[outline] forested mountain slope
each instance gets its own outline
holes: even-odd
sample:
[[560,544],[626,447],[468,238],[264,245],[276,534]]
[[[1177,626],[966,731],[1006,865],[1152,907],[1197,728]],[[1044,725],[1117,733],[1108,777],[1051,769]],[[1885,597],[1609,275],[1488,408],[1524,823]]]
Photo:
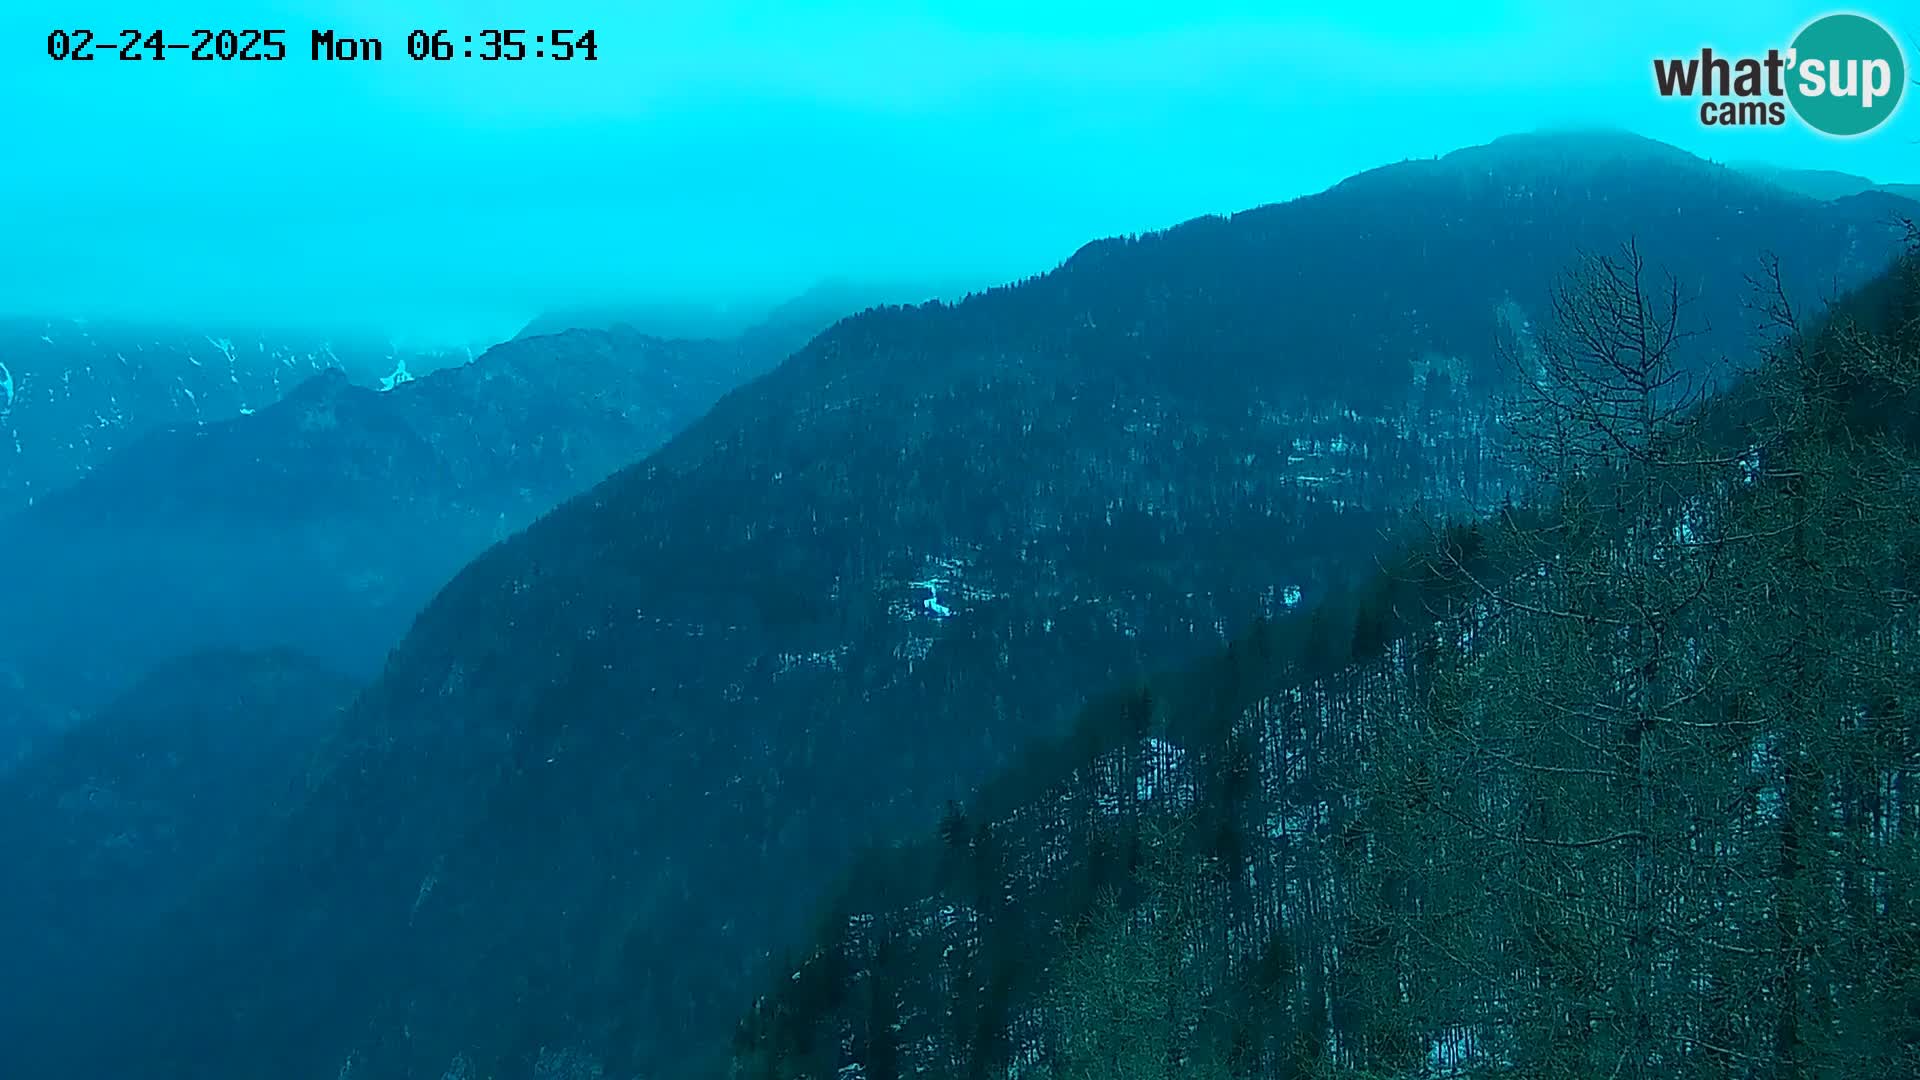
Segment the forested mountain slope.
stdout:
[[[1829,324],[1812,306],[1772,304],[1782,341],[1729,399],[1649,408],[1645,391],[1671,372],[1669,351],[1587,347],[1664,338],[1659,314],[1643,338],[1597,263],[1570,283],[1568,317],[1543,336],[1540,381],[1516,394],[1517,439],[1553,444],[1537,510],[1510,508],[1413,545],[1355,592],[1242,635],[1223,655],[1096,701],[1068,741],[1037,747],[919,845],[869,853],[831,904],[815,941],[778,969],[735,1039],[737,1077],[1059,1076],[1064,1077],[1895,1077],[1920,1068],[1920,830],[1913,821],[1915,759],[1920,752],[1920,668],[1910,647],[1920,616],[1920,247],[1905,265],[1850,299]],[[1659,311],[1659,288],[1615,291]]]
[[211,329],[201,333],[177,328],[40,319],[0,318],[0,518],[80,479],[114,450],[160,428],[221,421],[269,406],[316,373],[337,368],[358,384],[372,386],[399,370],[421,375],[455,361],[455,357],[361,341],[328,340],[316,335]]
[[528,1075],[566,1061],[614,1075],[659,1075],[714,1061],[769,952],[798,933],[848,855],[870,836],[899,835],[987,777],[1027,741],[1065,730],[1087,691],[1211,649],[1256,616],[1310,602],[1366,568],[1382,534],[1416,498],[1456,505],[1497,503],[1509,478],[1483,464],[1496,340],[1524,339],[1549,307],[1549,283],[1580,247],[1607,247],[1639,233],[1650,261],[1671,268],[1709,332],[1685,341],[1690,371],[1748,342],[1745,276],[1765,249],[1781,252],[1801,293],[1876,273],[1898,247],[1883,195],[1820,204],[1657,145],[1614,136],[1525,137],[1364,174],[1316,197],[1085,248],[1054,273],[951,306],[878,310],[841,322],[777,370],[728,396],[671,444],[479,557],[436,598],[344,723],[351,748],[288,827],[274,862],[140,957],[118,1014],[131,1018],[113,1047],[51,1030],[31,1048],[35,1068],[175,1076],[236,1072],[312,1076]]
[[11,1032],[31,1023],[40,1004],[85,1008],[103,970],[111,970],[148,945],[156,926],[196,897],[202,882],[253,860],[305,793],[307,772],[335,734],[341,710],[351,699],[355,685],[296,653],[220,651],[194,654],[161,666],[103,709],[49,742],[29,767],[0,778],[0,861],[8,885],[0,894],[0,945],[10,977],[0,982],[0,1010]]
[[[705,411],[738,378],[730,351],[701,343],[668,343],[624,333],[580,331],[500,345],[474,360],[381,391],[354,384],[339,370],[316,375],[278,402],[224,421],[167,428],[120,449],[81,481],[0,524],[0,554],[7,570],[0,612],[0,717],[42,709],[87,712],[163,659],[203,648],[287,645],[356,676],[370,676],[425,602],[473,556],[563,500],[650,452]],[[17,740],[16,726],[0,719],[0,740]]]

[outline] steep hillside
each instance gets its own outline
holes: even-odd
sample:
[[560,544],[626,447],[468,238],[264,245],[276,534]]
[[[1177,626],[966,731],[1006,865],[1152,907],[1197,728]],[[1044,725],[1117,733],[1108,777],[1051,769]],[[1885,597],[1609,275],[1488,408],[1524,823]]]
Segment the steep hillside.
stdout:
[[422,374],[454,361],[452,357],[346,340],[336,342],[297,334],[209,330],[203,334],[168,328],[13,318],[0,320],[0,517],[4,517],[78,480],[118,448],[162,427],[218,422],[267,407],[316,373],[338,368],[357,384],[375,385],[398,370]]
[[147,946],[151,933],[222,869],[250,863],[305,794],[308,770],[336,732],[342,707],[352,699],[353,684],[298,655],[279,652],[204,652],[163,665],[105,708],[55,739],[37,756],[33,767],[0,779],[0,859],[9,885],[0,894],[0,944],[12,975],[0,983],[0,1011],[9,1040],[49,1001],[69,1007],[89,1000],[101,977]]
[[1919,568],[1920,246],[1903,268],[1852,297],[1828,326],[1803,316],[1731,398],[1654,418],[1627,440],[1590,370],[1556,369],[1554,408],[1597,454],[1541,491],[1542,505],[1436,531],[1353,592],[1247,632],[1219,655],[1094,700],[1069,739],[1037,746],[915,845],[870,851],[827,905],[818,934],[770,972],[767,993],[738,1028],[732,1075],[744,1077],[1052,1076],[1306,1077],[1908,1075],[1920,1062],[1920,831],[1911,818],[1912,761],[1920,740],[1920,669],[1910,651]]
[[[1366,173],[1314,197],[1085,248],[1053,273],[955,305],[876,310],[840,323],[770,375],[734,392],[668,446],[475,559],[431,604],[345,723],[351,749],[289,826],[273,864],[164,937],[126,993],[124,1037],[110,1047],[50,1032],[52,1071],[318,1076],[525,1075],[566,1062],[616,1075],[663,1075],[712,1062],[770,951],[796,935],[852,850],[927,822],[1035,738],[1065,731],[1086,690],[1210,651],[1256,616],[1311,602],[1370,567],[1382,533],[1417,498],[1456,506],[1496,502],[1510,478],[1482,465],[1496,341],[1527,339],[1557,273],[1581,247],[1608,248],[1637,233],[1651,262],[1671,268],[1706,333],[1685,339],[1689,371],[1747,343],[1745,276],[1765,249],[1781,252],[1802,294],[1877,272],[1898,248],[1884,196],[1820,204],[1654,144],[1615,136],[1528,137]],[[191,972],[192,1001],[162,991]]]
[[499,345],[476,360],[379,391],[354,384],[339,370],[313,377],[282,400],[226,421],[175,427],[149,435],[99,464],[83,481],[0,525],[7,602],[0,606],[0,699],[85,711],[147,667],[180,652],[212,647],[291,646],[356,675],[371,675],[425,601],[476,553],[659,445],[702,413],[736,378],[731,354],[717,347],[604,332],[573,332]]

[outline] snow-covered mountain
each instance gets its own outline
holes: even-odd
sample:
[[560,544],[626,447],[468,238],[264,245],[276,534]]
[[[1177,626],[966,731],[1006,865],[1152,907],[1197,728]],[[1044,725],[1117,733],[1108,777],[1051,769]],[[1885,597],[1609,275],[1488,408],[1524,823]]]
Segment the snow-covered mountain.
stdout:
[[321,370],[341,369],[356,383],[376,386],[395,377],[415,376],[470,358],[467,354],[396,348],[387,343],[295,333],[181,328],[61,320],[0,318],[0,516],[22,508],[79,479],[115,449],[161,427],[215,422],[263,409]]

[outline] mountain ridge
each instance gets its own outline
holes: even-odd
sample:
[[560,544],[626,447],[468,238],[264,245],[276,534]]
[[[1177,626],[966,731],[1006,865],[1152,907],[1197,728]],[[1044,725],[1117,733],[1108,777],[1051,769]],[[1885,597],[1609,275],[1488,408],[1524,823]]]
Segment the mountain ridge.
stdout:
[[334,366],[347,371],[354,381],[368,386],[411,366],[423,372],[451,363],[452,354],[429,350],[401,350],[360,341],[333,341],[314,334],[195,330],[186,327],[0,317],[0,449],[0,519],[79,480],[121,446],[159,428],[237,417],[268,405],[310,375]]
[[317,375],[250,415],[153,431],[96,466],[85,479],[0,523],[13,584],[0,618],[0,654],[31,697],[85,712],[172,651],[263,642],[296,646],[353,674],[370,675],[425,601],[476,552],[661,443],[740,377],[734,350],[662,341],[624,333],[575,331],[500,345],[472,361],[376,391],[336,370]]
[[1864,177],[1833,170],[1787,168],[1760,162],[1732,162],[1729,166],[1784,189],[1815,198],[1829,201],[1869,192],[1879,192],[1909,199],[1920,199],[1920,183],[1881,183]]

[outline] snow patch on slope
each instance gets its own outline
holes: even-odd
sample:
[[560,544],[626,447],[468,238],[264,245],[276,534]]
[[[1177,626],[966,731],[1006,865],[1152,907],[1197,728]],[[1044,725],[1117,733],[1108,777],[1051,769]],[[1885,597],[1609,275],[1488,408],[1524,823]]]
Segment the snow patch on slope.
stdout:
[[204,339],[220,351],[227,362],[229,373],[229,381],[236,385],[240,384],[236,364],[236,351],[230,339],[224,338],[215,338],[203,335]]
[[944,618],[950,617],[953,613],[951,609],[939,601],[938,589],[941,583],[936,578],[924,581],[912,583],[916,588],[926,588],[929,592],[929,596],[923,602],[925,609],[937,617]]
[[414,377],[409,371],[404,356],[395,356],[396,366],[393,372],[381,379],[380,391],[390,391],[400,384],[413,381]]
[[998,594],[989,589],[969,584],[965,581],[969,568],[967,560],[951,557],[931,557],[925,559],[918,579],[899,583],[913,590],[925,590],[927,595],[894,600],[889,603],[889,614],[896,619],[907,620],[930,618],[940,620],[951,618],[963,612],[965,603],[997,600]]

